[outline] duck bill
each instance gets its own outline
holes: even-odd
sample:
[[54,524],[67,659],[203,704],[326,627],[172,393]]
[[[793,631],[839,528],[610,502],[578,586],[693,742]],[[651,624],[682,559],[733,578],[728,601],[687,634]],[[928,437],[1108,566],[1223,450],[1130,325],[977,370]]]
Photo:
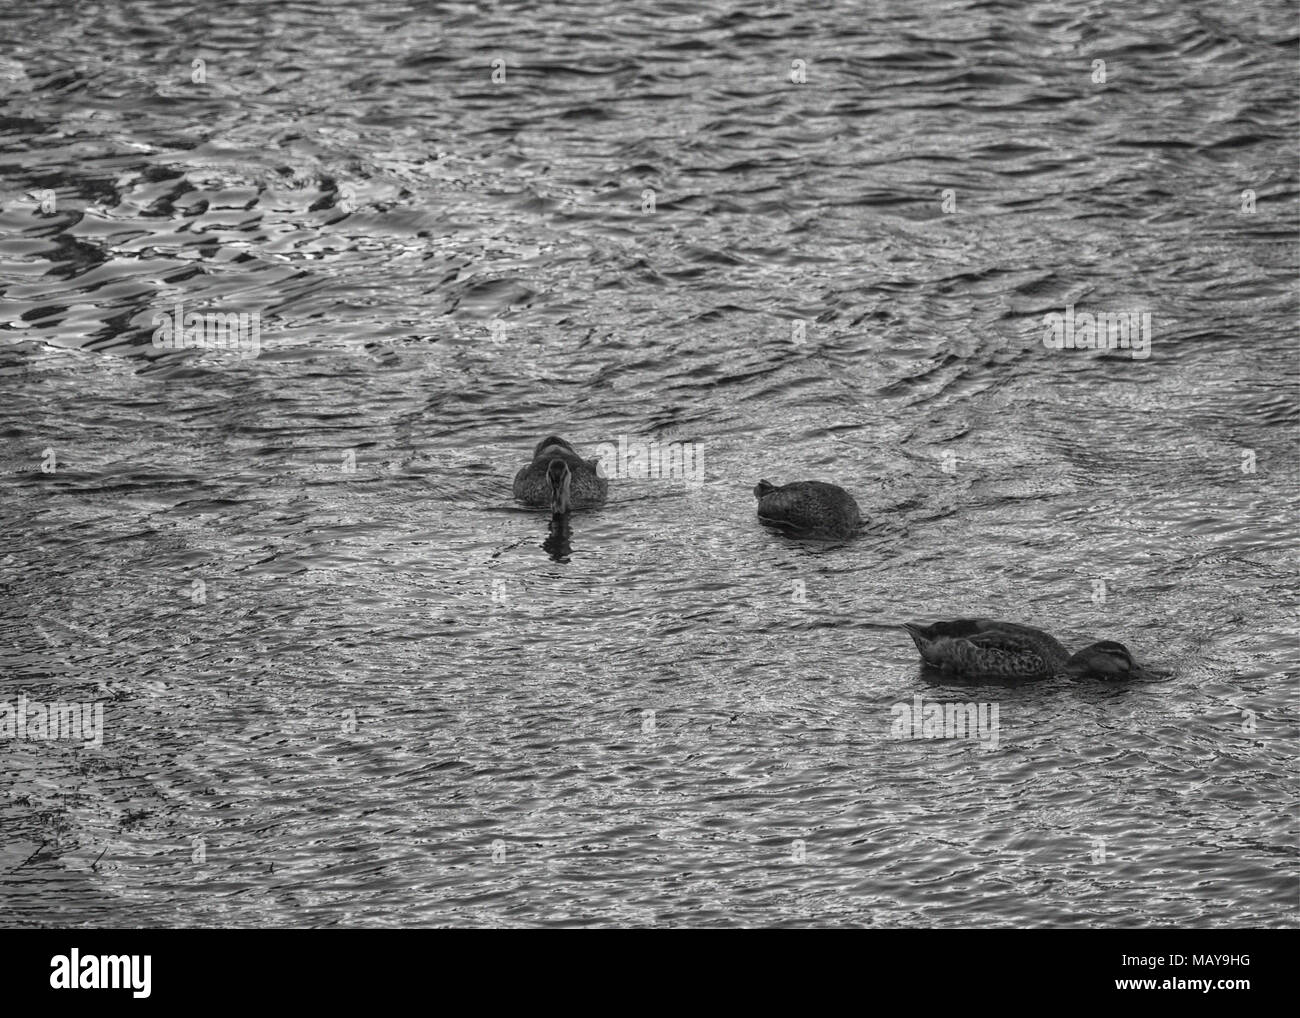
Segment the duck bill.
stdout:
[[566,473],[560,483],[552,485],[551,509],[555,515],[566,515],[570,509],[570,494],[571,480],[570,475]]

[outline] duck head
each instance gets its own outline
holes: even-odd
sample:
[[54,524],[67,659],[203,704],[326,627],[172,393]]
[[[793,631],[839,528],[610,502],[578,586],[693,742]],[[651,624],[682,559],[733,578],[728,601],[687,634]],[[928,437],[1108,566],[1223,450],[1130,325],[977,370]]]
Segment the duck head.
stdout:
[[1068,660],[1064,669],[1066,673],[1077,676],[1088,675],[1112,681],[1130,678],[1145,677],[1147,673],[1133,659],[1127,648],[1122,644],[1112,641],[1100,641],[1081,649]]
[[569,465],[563,460],[557,459],[550,462],[547,469],[547,478],[551,493],[551,507],[553,514],[562,515],[569,513],[570,506],[572,474]]
[[535,447],[534,452],[534,460],[541,457],[548,451],[555,447],[570,453],[575,452],[570,443],[556,435],[551,435],[541,440]]

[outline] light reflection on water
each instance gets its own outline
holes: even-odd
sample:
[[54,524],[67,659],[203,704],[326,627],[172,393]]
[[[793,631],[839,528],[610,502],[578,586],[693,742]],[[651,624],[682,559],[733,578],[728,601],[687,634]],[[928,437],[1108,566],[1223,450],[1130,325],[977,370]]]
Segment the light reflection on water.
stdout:
[[[1295,653],[1295,28],[1287,5],[1168,3],[1122,13],[1105,5],[879,5],[864,18],[829,5],[784,10],[625,4],[580,17],[561,5],[528,14],[458,5],[85,4],[56,21],[18,11],[4,29],[0,262],[5,661],[0,696],[104,702],[105,747],[7,740],[0,866],[2,911],[19,925],[1275,925],[1294,923]],[[962,685],[921,672],[899,621],[978,614],[1043,625],[1072,647],[1111,637],[1173,675],[1122,689],[1085,682]],[[509,481],[539,436],[556,431],[591,451],[617,439],[698,442],[707,452],[705,486],[618,478],[607,508],[573,515],[568,533],[510,503]],[[760,479],[826,478],[853,490],[869,523],[851,545],[801,545],[757,525],[751,488]],[[1068,306],[1152,313],[1152,357],[1044,350],[1040,322]],[[195,310],[261,315],[261,356],[156,351],[151,318],[180,300]],[[893,706],[916,698],[998,704],[999,741],[890,739]],[[1095,56],[1108,58],[1108,87],[1090,81]],[[793,58],[807,60],[808,84],[789,82]],[[507,54],[506,82],[489,79],[495,54]]]

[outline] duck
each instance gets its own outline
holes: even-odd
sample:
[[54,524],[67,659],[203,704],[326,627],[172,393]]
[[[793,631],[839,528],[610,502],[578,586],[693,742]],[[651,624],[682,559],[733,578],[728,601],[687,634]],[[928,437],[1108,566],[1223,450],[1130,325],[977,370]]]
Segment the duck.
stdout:
[[861,513],[855,500],[847,491],[833,484],[819,481],[798,481],[778,486],[762,478],[752,491],[758,500],[757,514],[760,521],[811,534],[845,537],[852,535],[861,524]]
[[532,461],[516,474],[513,484],[513,495],[519,501],[531,506],[550,509],[554,515],[565,515],[571,510],[597,506],[605,503],[609,482],[598,474],[597,459],[583,460],[569,442],[555,435],[550,435],[538,442],[534,450]]
[[912,638],[924,663],[966,677],[1029,679],[1041,679],[1060,674],[1076,677],[1089,676],[1110,680],[1145,677],[1151,674],[1136,663],[1128,649],[1121,643],[1108,640],[1093,643],[1072,654],[1057,640],[1042,630],[1015,623],[982,619],[958,619],[925,624],[911,621],[901,625]]

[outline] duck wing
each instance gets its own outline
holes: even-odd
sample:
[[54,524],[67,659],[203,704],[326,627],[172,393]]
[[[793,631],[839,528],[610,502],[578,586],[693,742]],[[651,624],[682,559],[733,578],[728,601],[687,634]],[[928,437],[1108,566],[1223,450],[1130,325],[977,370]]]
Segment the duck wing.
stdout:
[[513,498],[530,505],[550,505],[550,489],[546,479],[546,471],[544,466],[540,467],[535,463],[531,463],[517,472],[512,485]]
[[1046,655],[1067,658],[1070,654],[1060,643],[1048,634],[1036,628],[1016,623],[986,619],[956,619],[925,625],[914,623],[905,624],[907,629],[929,639],[973,637],[979,635],[988,635],[996,638],[999,633],[1008,640],[1018,639],[1036,647]]
[[1037,641],[1021,633],[1001,629],[982,632],[956,640],[955,656],[961,657],[963,644],[969,647],[970,671],[974,673],[1001,676],[1030,677],[1047,677],[1054,672],[1052,662],[1043,652]]
[[908,623],[903,626],[913,638],[924,660],[935,665],[971,675],[1036,678],[1051,676],[1060,659],[1053,647],[1060,648],[1050,636],[1030,627],[978,619],[957,619],[930,624]]
[[1031,648],[1051,664],[1061,664],[1069,658],[1069,651],[1058,641],[1049,634],[1037,628],[1015,623],[982,619],[974,621],[980,634],[1003,634],[1009,639],[1014,639]]

